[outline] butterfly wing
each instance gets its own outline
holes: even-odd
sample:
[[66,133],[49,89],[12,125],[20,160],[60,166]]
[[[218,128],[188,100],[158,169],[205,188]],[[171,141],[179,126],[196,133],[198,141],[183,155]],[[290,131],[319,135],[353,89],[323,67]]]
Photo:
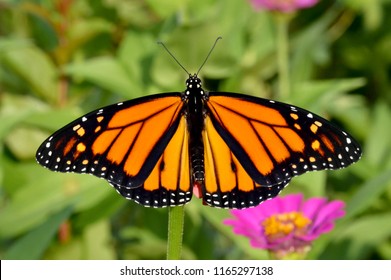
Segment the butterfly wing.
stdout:
[[[180,93],[165,93],[136,99],[103,108],[90,113],[76,120],[58,131],[48,138],[38,149],[36,157],[40,164],[54,171],[65,172],[88,173],[107,180],[123,195],[129,198],[135,198],[140,204],[155,205],[149,199],[148,192],[160,193],[159,187],[163,187],[162,192],[166,192],[164,188],[168,190],[175,189],[179,183],[173,183],[174,179],[167,179],[171,176],[177,176],[176,180],[182,183],[188,181],[189,175],[184,175],[189,169],[184,162],[179,165],[171,160],[166,160],[169,152],[178,147],[175,152],[175,156],[183,155],[185,161],[186,157],[183,147],[187,134],[185,120],[183,116],[183,104]],[[169,166],[175,164],[172,172],[166,172]],[[189,183],[185,188],[185,193],[188,193]],[[163,203],[162,197],[157,204]]]
[[349,135],[326,120],[306,110],[287,104],[260,98],[234,93],[212,92],[206,104],[206,109],[215,129],[241,164],[243,168],[256,183],[265,186],[281,186],[282,182],[287,181],[291,178],[309,171],[318,170],[343,168],[358,160],[362,154],[358,143]]
[[189,136],[187,128],[186,120],[183,116],[175,133],[155,165],[151,173],[141,187],[136,188],[128,187],[117,184],[112,184],[123,197],[131,199],[142,205],[150,207],[161,207],[182,205],[190,201],[192,197],[192,192],[190,180],[190,169],[188,149],[188,141]]
[[255,206],[266,200],[277,196],[284,187],[289,183],[289,179],[283,180],[272,187],[262,186],[254,181],[244,169],[242,165],[227,144],[218,133],[209,116],[205,118],[205,129],[203,133],[204,151],[205,183],[204,181],[203,196],[204,202],[211,206],[223,208],[235,208],[240,209]]

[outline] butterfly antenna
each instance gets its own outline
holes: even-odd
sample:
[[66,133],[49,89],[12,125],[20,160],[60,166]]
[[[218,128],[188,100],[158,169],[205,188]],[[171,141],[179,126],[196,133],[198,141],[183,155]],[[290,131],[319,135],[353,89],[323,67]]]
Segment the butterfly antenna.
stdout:
[[190,77],[190,74],[185,68],[176,58],[168,49],[163,42],[160,41],[156,42],[164,47],[164,48],[168,53],[177,63]]
[[220,35],[215,41],[213,45],[205,59],[201,66],[199,68],[196,74],[198,77],[198,74],[205,64],[209,58],[209,57],[211,54],[217,43],[221,38],[222,40],[222,38]]

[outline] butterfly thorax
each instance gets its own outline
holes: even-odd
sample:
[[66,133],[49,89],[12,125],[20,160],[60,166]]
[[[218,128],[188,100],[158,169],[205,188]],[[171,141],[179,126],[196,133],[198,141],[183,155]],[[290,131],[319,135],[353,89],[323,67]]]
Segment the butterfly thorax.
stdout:
[[190,75],[186,82],[187,89],[183,93],[183,97],[186,101],[186,111],[185,111],[190,139],[189,147],[190,163],[193,184],[198,183],[203,184],[204,178],[204,149],[202,135],[204,128],[204,101],[208,94],[202,88],[200,80],[195,73],[194,75]]

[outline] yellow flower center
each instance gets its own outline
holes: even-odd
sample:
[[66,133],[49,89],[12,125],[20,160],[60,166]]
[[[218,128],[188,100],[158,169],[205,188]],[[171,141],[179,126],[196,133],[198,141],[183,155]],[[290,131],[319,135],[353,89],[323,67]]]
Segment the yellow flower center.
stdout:
[[311,222],[312,221],[299,212],[290,212],[286,213],[273,215],[268,218],[262,222],[262,226],[267,237],[272,240],[278,239],[286,236],[292,233],[296,236],[300,236],[305,235],[307,229]]

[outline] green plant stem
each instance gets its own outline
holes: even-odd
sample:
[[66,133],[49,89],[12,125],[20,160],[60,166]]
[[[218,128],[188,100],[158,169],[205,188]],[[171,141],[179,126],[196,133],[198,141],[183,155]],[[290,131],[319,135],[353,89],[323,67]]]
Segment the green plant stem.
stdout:
[[276,14],[277,28],[277,49],[278,69],[279,79],[278,83],[279,97],[280,99],[285,100],[289,98],[290,94],[290,85],[289,62],[289,45],[288,27],[290,19],[290,16],[285,14]]
[[167,253],[167,260],[179,260],[181,256],[182,244],[183,237],[184,219],[184,206],[178,206],[174,207],[170,207],[169,210],[168,232]]

